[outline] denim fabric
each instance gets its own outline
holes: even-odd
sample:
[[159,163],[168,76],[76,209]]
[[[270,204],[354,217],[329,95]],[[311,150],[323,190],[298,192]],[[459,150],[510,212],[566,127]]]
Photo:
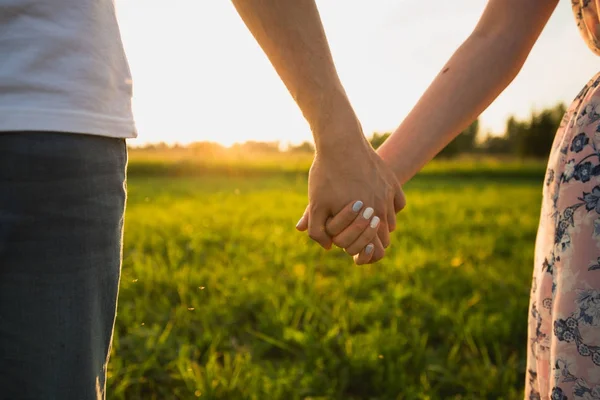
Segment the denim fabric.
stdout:
[[126,197],[125,187],[127,156],[126,143],[122,139],[76,134],[41,132],[0,133],[0,399],[88,400],[105,399],[106,367],[110,350],[115,317],[121,264],[123,219]]

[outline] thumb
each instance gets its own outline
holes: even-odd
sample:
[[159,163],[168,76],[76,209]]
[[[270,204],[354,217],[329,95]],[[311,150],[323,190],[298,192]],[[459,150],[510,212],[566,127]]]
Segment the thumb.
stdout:
[[309,206],[307,206],[302,216],[298,222],[296,226],[296,230],[303,232],[307,230],[309,225]]
[[310,238],[317,242],[323,247],[328,250],[332,247],[332,240],[326,232],[325,225],[329,216],[328,216],[327,212],[322,209],[314,209],[309,212],[308,227],[308,234]]
[[406,199],[403,191],[401,187],[398,187],[394,197],[394,209],[395,213],[398,213],[404,209],[406,205]]

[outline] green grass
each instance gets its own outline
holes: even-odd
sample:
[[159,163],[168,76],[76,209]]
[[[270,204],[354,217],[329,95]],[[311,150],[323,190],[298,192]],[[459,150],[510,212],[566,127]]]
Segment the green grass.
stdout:
[[306,170],[299,167],[263,167],[260,174],[247,173],[256,167],[223,170],[207,164],[188,162],[185,169],[155,161],[153,174],[135,159],[131,164],[121,287],[113,350],[109,368],[108,399],[306,399],[522,399],[525,368],[527,308],[533,258],[533,248],[539,213],[543,167],[540,163],[498,165],[493,163],[434,163],[405,188],[409,206],[402,212],[386,259],[374,265],[357,267],[340,249],[326,252],[293,228],[306,203]]

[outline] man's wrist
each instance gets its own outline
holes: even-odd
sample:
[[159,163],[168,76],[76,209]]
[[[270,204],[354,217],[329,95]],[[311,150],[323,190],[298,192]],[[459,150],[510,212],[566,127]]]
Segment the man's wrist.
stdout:
[[325,154],[330,153],[341,154],[362,148],[366,148],[370,146],[363,133],[358,122],[350,121],[345,122],[330,124],[330,128],[322,130],[319,134],[315,133],[315,146],[317,153]]
[[334,149],[341,150],[345,148],[352,147],[362,144],[367,144],[359,121],[347,98],[330,102],[321,109],[317,117],[310,123],[314,138],[317,152],[328,152]]

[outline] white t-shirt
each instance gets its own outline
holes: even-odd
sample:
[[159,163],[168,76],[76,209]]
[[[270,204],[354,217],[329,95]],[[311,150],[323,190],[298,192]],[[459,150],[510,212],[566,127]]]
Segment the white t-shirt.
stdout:
[[113,0],[0,0],[0,131],[56,131],[98,135],[123,138],[131,138],[137,135],[131,108],[132,86],[130,70],[125,56],[115,13]]

